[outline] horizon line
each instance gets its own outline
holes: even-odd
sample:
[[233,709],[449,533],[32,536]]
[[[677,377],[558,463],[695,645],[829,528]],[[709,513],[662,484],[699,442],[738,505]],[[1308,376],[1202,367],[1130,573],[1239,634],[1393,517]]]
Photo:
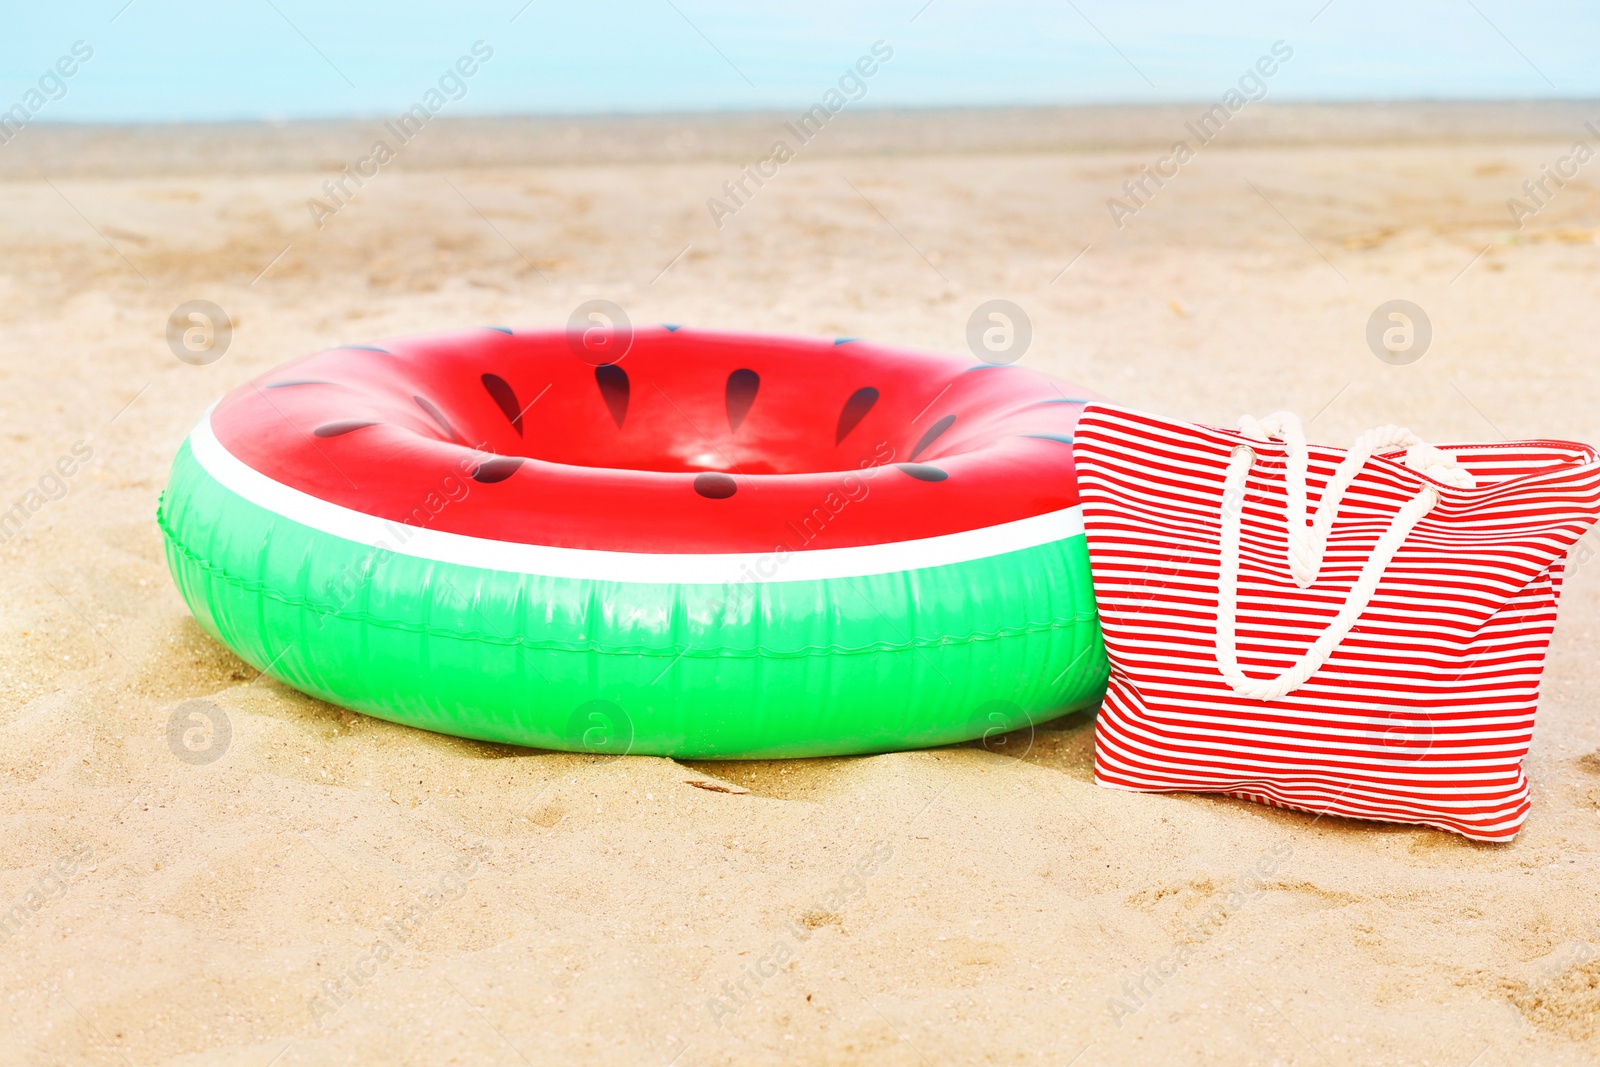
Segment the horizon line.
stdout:
[[[433,120],[454,124],[477,121],[553,121],[711,119],[780,116],[806,112],[806,108],[796,105],[667,109],[553,110],[519,110],[468,112],[433,116]],[[27,123],[33,128],[261,126],[274,127],[383,121],[405,111],[401,108],[393,112],[363,111],[322,115],[282,116],[269,113],[222,118],[63,118],[39,116]],[[855,106],[836,116],[954,113],[1096,111],[1116,110],[1141,111],[1217,105],[1211,97],[1177,97],[1165,100],[987,103],[976,104],[940,103],[881,106]],[[1250,111],[1296,108],[1374,108],[1415,106],[1471,107],[1476,106],[1574,106],[1600,103],[1600,96],[1531,95],[1510,97],[1432,96],[1263,99],[1250,102]]]

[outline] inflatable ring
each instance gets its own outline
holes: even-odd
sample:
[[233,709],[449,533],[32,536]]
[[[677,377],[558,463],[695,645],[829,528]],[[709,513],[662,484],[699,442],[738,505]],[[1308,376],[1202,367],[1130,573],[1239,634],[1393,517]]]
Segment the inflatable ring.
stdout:
[[634,331],[629,346],[599,361],[565,332],[516,333],[498,328],[339,347],[297,360],[233,390],[203,418],[177,453],[159,515],[174,581],[200,625],[254,667],[321,699],[431,731],[539,748],[711,758],[817,756],[932,746],[1011,731],[1097,702],[1108,677],[1077,502],[1070,436],[1087,397],[1035,372],[848,341],[785,338],[659,327]]

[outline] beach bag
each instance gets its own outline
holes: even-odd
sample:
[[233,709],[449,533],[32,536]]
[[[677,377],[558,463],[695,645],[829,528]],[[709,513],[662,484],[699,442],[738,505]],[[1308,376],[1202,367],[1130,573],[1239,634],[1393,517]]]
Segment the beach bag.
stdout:
[[1308,444],[1293,414],[1241,420],[1241,431],[1178,422],[1107,405],[1090,405],[1078,425],[1074,449],[1091,569],[1112,675],[1096,729],[1095,779],[1101,785],[1139,791],[1208,791],[1309,812],[1439,827],[1481,841],[1510,841],[1527,816],[1530,792],[1521,767],[1530,742],[1544,658],[1554,623],[1566,553],[1600,515],[1600,463],[1589,445],[1547,440],[1431,447],[1397,426],[1370,431],[1348,451]]

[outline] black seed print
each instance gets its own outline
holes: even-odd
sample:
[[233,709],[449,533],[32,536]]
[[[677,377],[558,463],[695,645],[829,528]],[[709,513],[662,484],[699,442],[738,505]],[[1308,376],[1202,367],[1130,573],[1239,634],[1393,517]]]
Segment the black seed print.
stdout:
[[335,350],[361,350],[375,352],[388,355],[393,353],[389,351],[376,346],[361,344],[339,345]]
[[737,490],[737,485],[733,477],[722,473],[708,472],[696,476],[693,483],[695,491],[701,496],[711,499],[723,499],[733,496]]
[[519,469],[524,462],[523,457],[496,457],[485,461],[477,466],[470,476],[476,481],[485,484],[492,484],[504,481]]
[[270,389],[312,385],[332,385],[332,382],[321,380],[299,379],[269,383],[264,387]]
[[1049,433],[1037,433],[1021,434],[1022,437],[1052,441],[1064,444],[1071,445],[1074,443],[1074,438],[1069,435]]
[[838,420],[836,432],[836,445],[842,442],[870,411],[879,399],[879,391],[872,387],[863,387],[852,393],[843,406]]
[[425,398],[419,395],[414,395],[413,399],[425,413],[429,415],[441,428],[447,436],[459,443],[461,439],[451,424],[441,411],[433,404]]
[[504,379],[491,373],[483,373],[480,380],[487,391],[508,420],[519,437],[523,435],[522,411],[513,389]]
[[930,446],[946,431],[956,422],[956,415],[947,415],[940,419],[925,433],[911,452],[910,459],[914,464],[923,452]]
[[513,335],[513,331],[509,328],[498,326],[486,326],[485,329],[503,333],[509,336]]
[[625,419],[629,403],[630,385],[627,374],[616,363],[595,367],[595,377],[604,401],[618,428],[621,428]]
[[374,421],[362,420],[343,420],[325,424],[318,427],[313,431],[314,435],[321,438],[329,438],[343,435],[359,429],[378,424]]
[[744,420],[755,400],[760,384],[759,374],[749,369],[739,369],[732,372],[727,379],[725,390],[725,399],[728,421],[731,429],[736,431]]
[[948,478],[947,472],[940,468],[926,464],[912,463],[904,463],[894,465],[905,473],[918,480],[928,482],[942,482]]

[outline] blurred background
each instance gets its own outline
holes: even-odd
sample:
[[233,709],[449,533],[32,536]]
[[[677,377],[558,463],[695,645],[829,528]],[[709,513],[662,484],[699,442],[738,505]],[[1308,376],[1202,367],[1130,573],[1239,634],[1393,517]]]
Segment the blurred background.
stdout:
[[577,4],[546,0],[468,0],[447,4],[263,0],[218,5],[198,0],[106,0],[100,3],[10,5],[0,46],[0,101],[15,101],[70,42],[83,39],[96,53],[66,97],[49,105],[51,122],[180,122],[380,116],[405,106],[473,41],[482,39],[496,52],[489,76],[476,81],[455,112],[479,115],[777,109],[809,105],[870,42],[883,38],[895,51],[892,76],[873,83],[868,106],[903,108],[1189,101],[1214,98],[1274,39],[1294,48],[1292,68],[1272,89],[1277,100],[1516,99],[1600,96],[1600,68],[1590,55],[1600,11],[1578,0],[1533,4],[1494,0],[1215,2],[1073,0],[977,3],[966,0],[822,0],[789,6],[706,0],[600,0]]

